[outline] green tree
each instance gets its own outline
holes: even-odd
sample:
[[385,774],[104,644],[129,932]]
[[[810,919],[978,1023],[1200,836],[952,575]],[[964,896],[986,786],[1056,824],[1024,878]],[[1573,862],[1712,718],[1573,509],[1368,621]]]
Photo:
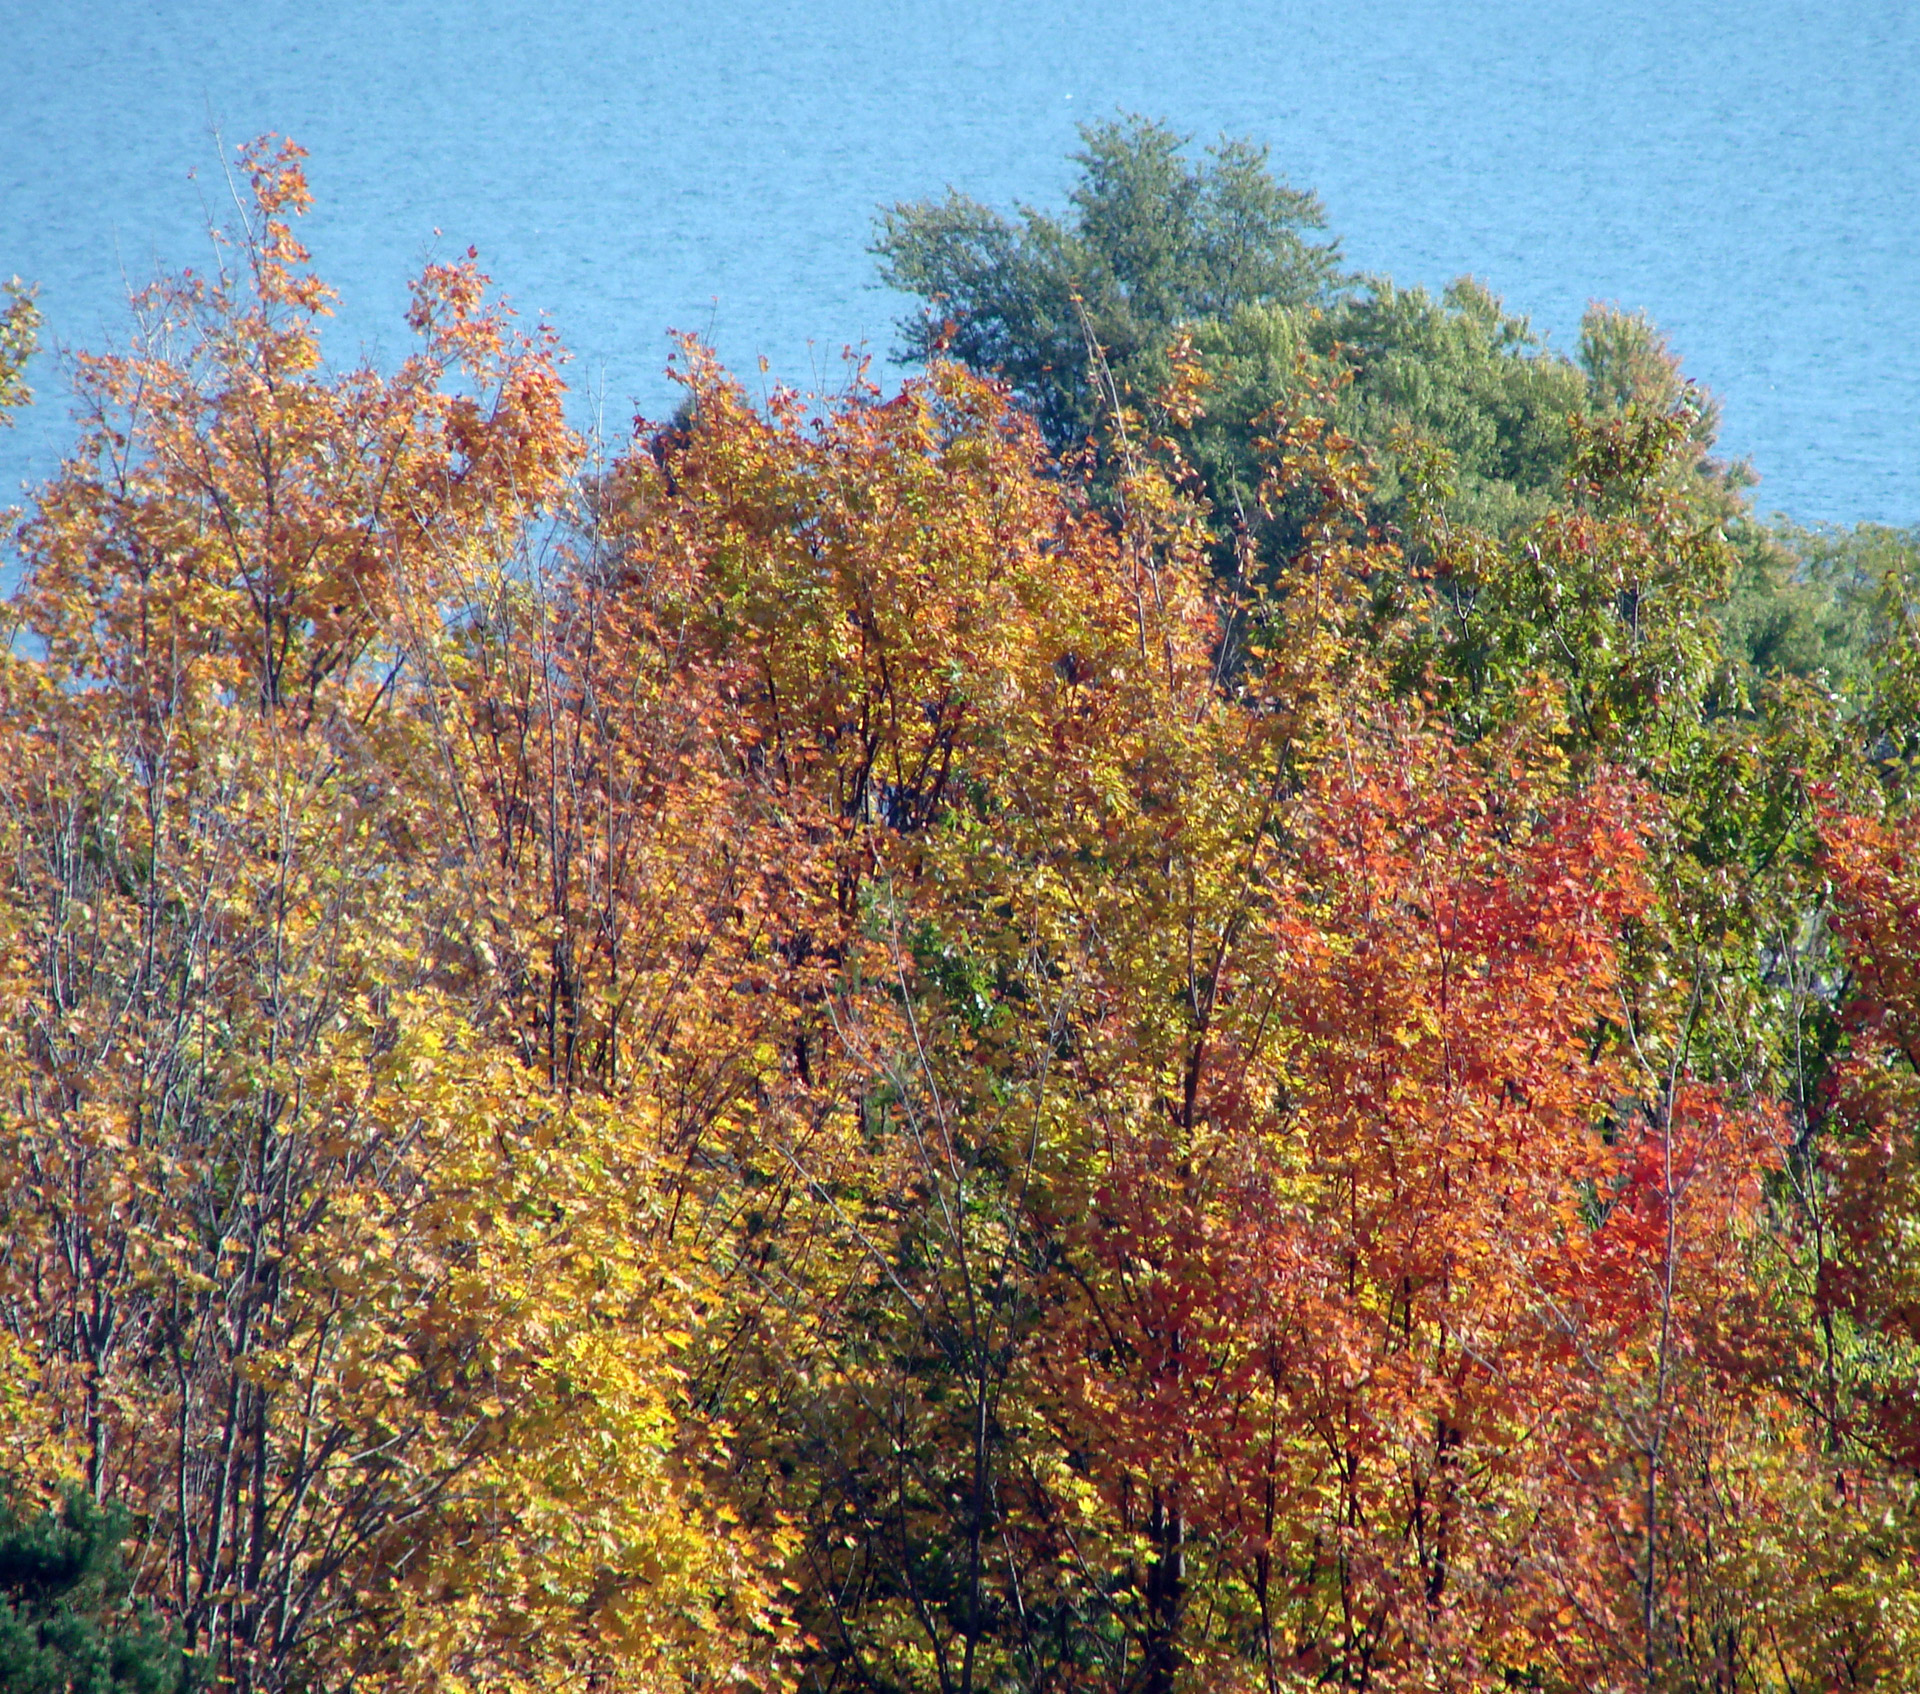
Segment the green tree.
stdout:
[[1569,418],[1587,408],[1589,390],[1582,372],[1538,337],[1526,319],[1507,313],[1498,297],[1472,278],[1461,278],[1436,299],[1421,288],[1403,290],[1384,278],[1313,326],[1312,345],[1352,373],[1340,422],[1371,451],[1379,470],[1375,502],[1389,511],[1399,511],[1405,438],[1441,446],[1451,455],[1454,517],[1500,533],[1541,515],[1562,487],[1572,449]]
[[1920,598],[1920,529],[1898,529],[1876,524],[1801,526],[1780,519],[1770,524],[1747,522],[1730,531],[1741,556],[1721,619],[1728,645],[1755,682],[1773,676],[1819,679],[1878,733],[1897,729],[1895,720],[1912,716],[1900,703],[1899,677],[1912,644],[1912,619]]
[[1319,199],[1272,176],[1265,149],[1247,140],[1224,140],[1196,164],[1182,155],[1188,139],[1151,120],[1129,117],[1083,127],[1079,174],[1065,219],[1023,206],[1016,221],[951,189],[942,200],[898,203],[882,213],[874,247],[885,281],[925,303],[922,313],[902,323],[905,351],[918,361],[941,349],[975,369],[1000,374],[1036,416],[1050,444],[1061,450],[1085,439],[1117,392],[1153,392],[1166,378],[1164,350],[1174,331],[1250,308],[1302,309],[1329,303],[1342,283],[1336,243],[1309,238],[1327,223]]
[[1149,404],[1176,378],[1177,342],[1199,361],[1201,405],[1174,430],[1222,524],[1221,567],[1246,560],[1249,542],[1273,569],[1301,548],[1306,512],[1260,509],[1259,489],[1275,410],[1311,410],[1362,446],[1373,467],[1372,521],[1407,527],[1409,478],[1440,496],[1446,519],[1504,537],[1543,517],[1560,495],[1575,458],[1574,415],[1688,410],[1688,451],[1674,458],[1672,476],[1716,522],[1737,516],[1742,478],[1710,460],[1718,409],[1686,380],[1664,338],[1644,316],[1595,303],[1583,319],[1577,360],[1561,353],[1477,279],[1460,278],[1438,296],[1379,277],[1356,279],[1340,272],[1319,199],[1271,174],[1265,149],[1248,140],[1224,140],[1197,164],[1182,154],[1186,139],[1155,122],[1126,118],[1088,127],[1065,217],[1022,206],[1012,218],[956,192],[883,210],[874,246],[884,280],[921,303],[901,325],[903,353],[918,361],[941,353],[1007,381],[1057,452],[1100,437],[1100,418]]
[[13,1694],[177,1694],[188,1685],[187,1666],[177,1641],[145,1602],[131,1599],[132,1581],[122,1550],[132,1523],[123,1507],[102,1508],[77,1487],[68,1489],[59,1508],[38,1512],[14,1496],[0,1502],[0,1692]]

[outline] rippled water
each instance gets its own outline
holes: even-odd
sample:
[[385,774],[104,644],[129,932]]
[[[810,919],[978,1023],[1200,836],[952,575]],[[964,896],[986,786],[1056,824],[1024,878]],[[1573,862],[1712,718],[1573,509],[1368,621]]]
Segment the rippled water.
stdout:
[[[405,277],[429,254],[471,244],[524,310],[548,313],[573,351],[578,418],[613,429],[674,403],[663,372],[669,326],[701,331],[758,384],[757,357],[798,385],[836,384],[843,345],[886,353],[902,303],[875,287],[866,247],[875,204],[957,186],[994,203],[1059,200],[1078,121],[1127,108],[1209,137],[1245,133],[1270,144],[1277,170],[1322,194],[1351,264],[1434,285],[1471,270],[1566,347],[1589,297],[1649,310],[1725,406],[1723,444],[1762,472],[1761,505],[1806,520],[1920,522],[1920,10],[1906,0],[1813,4],[1638,0],[1544,6],[1525,0],[1349,0],[1343,5],[1173,0],[843,0],[518,6],[503,3],[65,0],[10,8],[0,55],[0,270],[39,280],[52,336],[82,347],[123,336],[125,283],[204,258],[203,220],[225,197],[213,139],[278,129],[306,144],[319,205],[305,233],[343,300],[330,348],[336,362],[401,353]],[[50,468],[64,432],[56,366],[43,358],[35,376],[45,404],[0,442],[0,495]]]

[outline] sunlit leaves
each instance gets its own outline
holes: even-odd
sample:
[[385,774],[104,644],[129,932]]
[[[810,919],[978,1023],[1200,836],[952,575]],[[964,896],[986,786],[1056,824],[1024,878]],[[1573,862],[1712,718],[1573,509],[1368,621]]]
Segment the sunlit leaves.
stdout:
[[392,374],[328,371],[317,335],[329,301],[292,230],[307,201],[295,148],[265,142],[243,156],[254,202],[216,274],[157,285],[131,352],[80,361],[81,441],[21,530],[20,642],[0,660],[0,1364],[0,1460],[44,1500],[70,1478],[135,1514],[138,1580],[204,1670],[238,1688],[1072,1690],[1799,1687],[1897,1677],[1912,1635],[1912,830],[1896,810],[1899,690],[1887,682],[1864,749],[1811,685],[1749,698],[1706,619],[1730,561],[1699,500],[1697,417],[1630,404],[1570,429],[1572,483],[1512,535],[1473,534],[1449,515],[1441,458],[1404,443],[1404,535],[1382,534],[1337,388],[1301,377],[1240,444],[1259,463],[1241,510],[1215,511],[1192,461],[1213,380],[1194,337],[1152,349],[1153,395],[1105,377],[1099,450],[1063,464],[998,386],[941,362],[897,393],[755,403],[690,342],[681,414],[588,470],[561,417],[556,347],[517,331],[472,258],[428,267],[409,315],[420,349]]

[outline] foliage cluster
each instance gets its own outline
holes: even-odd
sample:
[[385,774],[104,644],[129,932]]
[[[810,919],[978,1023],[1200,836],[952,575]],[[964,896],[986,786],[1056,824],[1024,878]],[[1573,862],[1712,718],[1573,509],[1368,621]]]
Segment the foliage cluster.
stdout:
[[214,273],[157,284],[131,351],[79,359],[80,442],[21,522],[0,687],[0,1454],[14,1497],[0,1539],[6,1686],[907,1691],[1750,1690],[1911,1686],[1920,1656],[1920,1328],[1920,844],[1912,808],[1914,549],[1891,532],[1740,542],[1737,493],[1703,461],[1709,418],[1644,324],[1596,316],[1577,385],[1482,293],[1342,295],[1313,207],[1232,146],[1195,171],[1160,131],[1095,131],[1076,226],[944,208],[944,249],[898,212],[893,263],[968,263],[1004,303],[928,340],[1010,371],[1015,300],[1080,367],[1034,419],[1003,383],[942,357],[899,392],[756,405],[691,343],[681,417],[596,463],[563,423],[557,345],[520,329],[468,255],[416,285],[417,351],[391,375],[322,365],[297,148],[247,149],[253,211]]

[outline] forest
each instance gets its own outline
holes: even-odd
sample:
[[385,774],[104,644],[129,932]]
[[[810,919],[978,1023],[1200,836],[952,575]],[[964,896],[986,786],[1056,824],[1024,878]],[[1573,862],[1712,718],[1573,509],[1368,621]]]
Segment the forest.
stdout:
[[[0,689],[0,1684],[10,1694],[764,1690],[779,1694],[1281,1694],[1285,1691],[1823,1691],[1920,1687],[1920,535],[1761,521],[1744,467],[1715,458],[1716,409],[1644,316],[1596,304],[1569,359],[1472,280],[1437,296],[1346,273],[1317,199],[1278,180],[1261,150],[1123,118],[1087,127],[1067,210],[1001,213],[956,194],[880,212],[878,273],[911,299],[903,386],[755,399],[692,338],[675,354],[680,409],[609,445],[569,427],[559,339],[513,314],[471,250],[413,284],[410,355],[392,369],[330,367],[319,338],[332,298],[296,234],[311,197],[291,141],[243,147],[219,264],[145,289],[124,347],[67,356],[76,424],[60,469],[9,516]],[[34,296],[15,284],[0,315],[0,418],[24,403]]]

